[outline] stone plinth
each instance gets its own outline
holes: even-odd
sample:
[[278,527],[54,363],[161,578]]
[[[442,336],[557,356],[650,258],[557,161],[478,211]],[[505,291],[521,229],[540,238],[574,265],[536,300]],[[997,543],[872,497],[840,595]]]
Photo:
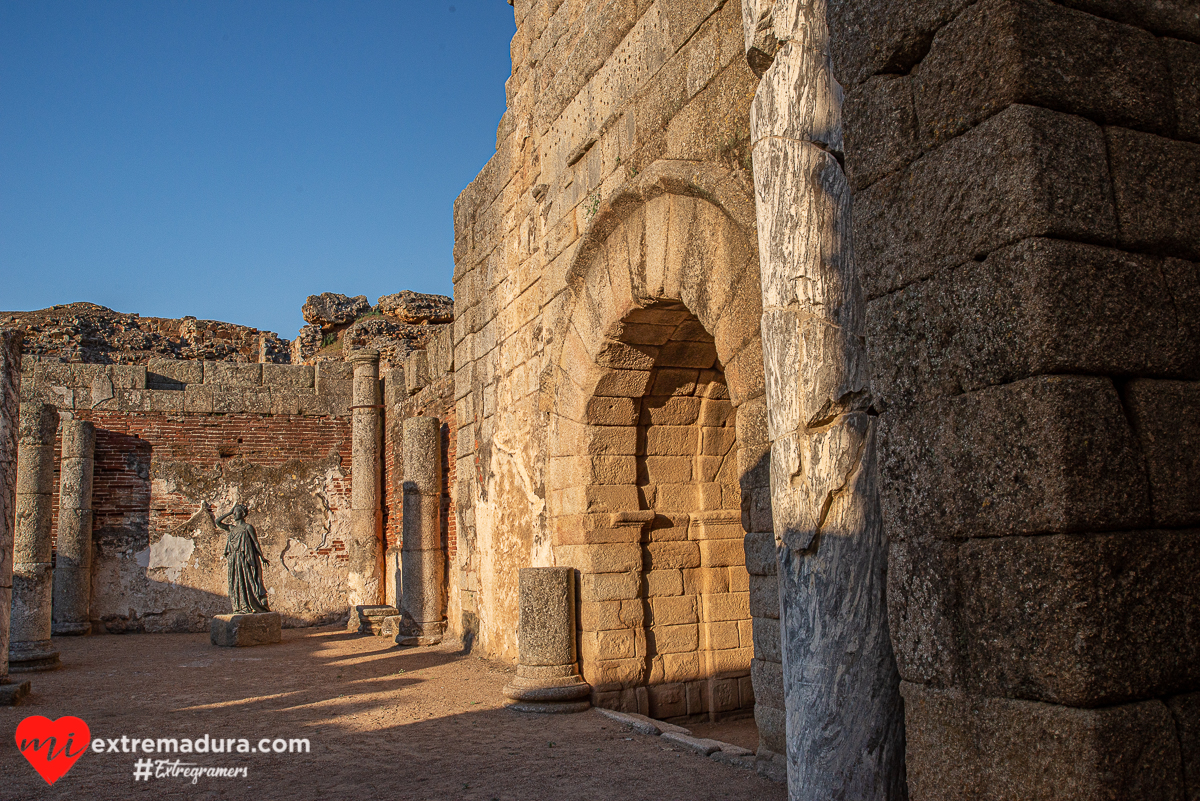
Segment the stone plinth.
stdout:
[[386,605],[361,605],[356,607],[351,619],[358,619],[357,633],[378,636],[383,635],[383,623],[386,618],[398,615],[398,610],[394,607]]
[[210,640],[213,645],[224,647],[244,647],[271,644],[281,642],[281,615],[275,611],[265,613],[216,615],[211,622]]
[[53,405],[34,402],[20,404],[16,492],[16,526],[13,555],[13,582],[10,639],[8,651],[10,672],[52,670],[60,666],[59,653],[51,646],[52,550],[52,507],[54,447],[58,424],[58,412]]
[[563,713],[583,711],[590,707],[589,697],[591,688],[578,673],[576,665],[574,568],[565,567],[520,568],[519,575],[519,618],[518,641],[519,659],[516,675],[503,690],[511,708],[519,711],[543,713]]
[[55,636],[88,634],[91,630],[90,615],[92,544],[92,486],[94,462],[95,430],[91,422],[67,419],[62,426],[60,484],[56,557],[53,577],[52,632]]
[[21,700],[29,694],[31,690],[31,682],[28,680],[18,682],[0,683],[0,706],[14,706],[19,704]]
[[435,417],[423,416],[406,419],[403,423],[403,465],[404,469],[401,568],[401,598],[400,611],[403,617],[396,643],[403,645],[431,645],[440,642],[445,630],[445,556],[441,541],[440,517],[441,505],[441,421]]
[[14,330],[0,330],[0,705],[16,704],[18,690],[11,688],[24,686],[28,692],[28,681],[15,686],[7,683],[9,639],[13,576],[14,517],[18,438],[18,427],[22,333]]

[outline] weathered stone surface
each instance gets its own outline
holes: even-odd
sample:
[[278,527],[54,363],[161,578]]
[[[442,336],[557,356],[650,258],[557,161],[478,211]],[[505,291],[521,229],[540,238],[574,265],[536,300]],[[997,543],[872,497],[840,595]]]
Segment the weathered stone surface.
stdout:
[[446,605],[445,562],[440,525],[442,473],[441,455],[440,420],[435,417],[424,416],[406,418],[402,425],[403,438],[404,500],[401,563],[401,612],[405,619],[397,641],[404,645],[408,638],[418,638],[411,644],[430,644],[439,641],[443,630]]
[[775,552],[776,546],[773,533],[765,532],[747,533],[744,540],[745,562],[747,572],[751,575],[763,576],[775,575],[777,568],[776,556]]
[[[8,655],[10,632],[13,573],[14,529],[21,375],[21,348],[23,340],[22,332],[0,328],[0,686],[4,686],[8,672]],[[11,690],[7,696],[13,704],[17,702],[18,689]]]
[[639,733],[649,735],[657,735],[670,732],[688,735],[692,732],[684,727],[658,720],[639,714],[622,712],[598,706],[594,708],[597,713],[618,723],[629,726]]
[[1155,38],[1147,32],[1040,0],[985,0],[970,7],[938,32],[914,77],[915,100],[923,145],[929,149],[954,137],[1016,102],[1080,115],[1100,123],[1118,125],[1167,134],[1174,129],[1174,111],[1167,70]]
[[661,735],[663,740],[706,756],[722,750],[723,743],[707,738],[700,738],[674,732],[666,732]]
[[575,569],[570,567],[520,568],[519,575],[519,623],[518,636],[519,656],[516,675],[503,689],[504,696],[517,703],[509,706],[520,711],[543,712],[581,712],[591,704],[586,700],[592,689],[579,675],[576,668],[575,603]]
[[0,312],[0,326],[19,328],[25,331],[25,355],[46,358],[52,364],[62,362],[77,367],[81,363],[96,365],[145,365],[162,357],[190,364],[202,359],[238,362],[287,362],[288,342],[272,333],[249,327],[187,316],[180,319],[158,318],[118,312],[93,303],[81,302],[56,305],[47,309],[24,312]]
[[0,706],[16,706],[31,692],[31,682],[27,680],[19,682],[4,683],[0,684]]
[[1200,598],[1191,581],[1198,559],[1192,547],[1196,532],[1151,531],[1130,533],[1011,537],[967,541],[962,545],[933,542],[892,544],[889,572],[889,610],[898,663],[905,680],[961,687],[977,694],[1014,697],[1079,706],[1099,706],[1159,696],[1200,686],[1200,628],[1195,614]]
[[1064,5],[1072,6],[1092,14],[1108,18],[1146,29],[1156,34],[1173,36],[1200,41],[1200,16],[1191,0],[1065,0]]
[[574,664],[575,660],[574,613],[574,568],[522,568],[520,572],[520,613],[522,622],[519,633],[519,664],[530,666]]
[[378,299],[377,307],[380,312],[395,317],[408,324],[453,322],[454,302],[452,298],[441,295],[420,293],[405,290],[398,293],[383,296]]
[[880,466],[883,510],[890,540],[971,537],[1143,527],[1150,523],[1149,488],[1140,454],[1110,379],[1070,376],[1045,376],[934,401],[882,419]]
[[440,495],[442,479],[441,448],[441,420],[431,416],[410,417],[403,421],[404,493],[415,493],[423,495]]
[[352,322],[371,308],[370,304],[365,296],[356,296],[352,298],[338,293],[325,292],[318,295],[310,295],[302,307],[303,318],[307,323],[321,326],[326,329],[338,325]]
[[972,261],[869,303],[867,328],[874,388],[890,410],[897,411],[921,402],[1048,373],[1161,376],[1200,375],[1200,328],[1187,304],[1200,294],[1200,274],[1194,269],[1164,270],[1163,260],[1085,244],[1034,237],[993,252],[982,262]]
[[78,420],[65,420],[62,426],[62,435],[59,502],[52,604],[52,634],[57,635],[74,635],[90,633],[91,628],[90,608],[92,560],[92,492],[95,440],[95,430],[92,423]]
[[191,383],[198,384],[203,382],[203,361],[197,361],[168,358],[157,358],[148,360],[147,367],[147,389],[182,390],[184,386]]
[[281,616],[276,611],[266,613],[215,615],[211,623],[210,640],[212,645],[224,647],[244,647],[271,644],[281,642]]
[[1177,122],[1176,137],[1200,142],[1200,44],[1173,39],[1162,39],[1161,46],[1169,65],[1174,92],[1175,112]]
[[445,600],[445,556],[442,550],[423,551],[404,548],[401,553],[402,571],[402,598],[400,612],[417,624],[441,625],[444,618]]
[[1180,750],[1170,713],[1160,700],[1094,710],[1076,709],[1048,704],[971,695],[953,690],[938,690],[906,682],[901,685],[905,700],[909,790],[911,797],[926,799],[1060,799],[1065,798],[1116,799],[1147,798],[1181,799]]
[[1090,240],[1113,240],[1118,231],[1106,171],[1100,168],[1107,160],[1104,136],[1098,126],[1081,118],[1018,104],[1002,111],[970,131],[920,158],[905,170],[882,179],[856,197],[854,211],[856,252],[867,297],[874,298],[1028,236],[1044,236]]
[[396,614],[382,618],[379,628],[378,636],[395,641],[402,631],[403,616]]
[[[357,620],[357,633],[378,636],[387,636],[388,632],[386,624],[387,620],[398,616],[398,611],[395,607],[388,605],[358,605],[353,611],[351,617],[351,623]],[[393,638],[397,632],[391,631]]]
[[255,387],[262,385],[262,364],[241,364],[225,362],[207,361],[203,363],[203,377],[204,383],[222,386],[235,387]]
[[52,550],[52,506],[54,446],[59,416],[53,405],[34,402],[20,404],[19,436],[15,501],[15,525],[12,563],[11,622],[8,658],[10,672],[52,670],[60,666],[59,653],[51,646]]
[[1200,590],[1192,579],[1200,570],[1196,530],[1066,536],[1006,538],[968,541],[960,551],[967,650],[973,674],[971,684],[986,694],[1038,698],[1076,706],[1094,706],[1157,696],[1200,687]]
[[1195,260],[1200,258],[1200,144],[1175,141],[1151,134],[1119,128],[1106,128],[1106,135],[1113,190],[1122,246]]
[[1200,525],[1200,382],[1137,380],[1126,385],[1123,395],[1148,471],[1155,524],[1165,526]]
[[924,57],[935,32],[958,14],[960,10],[969,5],[970,0],[932,0],[928,2],[914,3],[897,0],[830,0],[829,7],[830,48],[836,74],[845,87],[855,87],[873,75],[907,73]]
[[383,598],[382,572],[383,564],[381,485],[382,415],[379,376],[379,352],[362,348],[349,356],[353,367],[351,524],[349,548],[349,602],[352,607],[378,604]]
[[1173,716],[1181,752],[1186,801],[1195,801],[1200,798],[1200,693],[1190,693],[1167,699],[1166,703]]
[[908,76],[881,75],[872,77],[847,94],[844,107],[844,121],[847,171],[852,187],[858,192],[881,178],[906,166],[920,155],[921,149],[917,134],[917,120],[913,97],[912,77]]

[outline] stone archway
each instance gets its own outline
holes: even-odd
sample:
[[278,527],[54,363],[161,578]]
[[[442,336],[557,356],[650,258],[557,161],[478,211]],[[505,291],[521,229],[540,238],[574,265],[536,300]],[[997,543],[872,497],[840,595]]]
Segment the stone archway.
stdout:
[[666,717],[701,714],[718,715],[754,705],[750,673],[752,630],[744,550],[743,495],[755,489],[743,480],[765,452],[761,343],[759,338],[760,294],[754,236],[711,198],[662,192],[636,202],[611,203],[591,226],[596,232],[572,270],[550,382],[546,499],[556,563],[580,570],[580,662],[598,705]]

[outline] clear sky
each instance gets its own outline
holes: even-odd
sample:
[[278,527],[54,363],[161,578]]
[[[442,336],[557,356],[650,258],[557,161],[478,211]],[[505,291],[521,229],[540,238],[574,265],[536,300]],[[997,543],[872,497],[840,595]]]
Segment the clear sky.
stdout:
[[27,310],[82,300],[146,316],[193,316],[254,326],[291,339],[303,321],[299,310],[307,295],[328,291],[376,298],[403,289],[451,294],[453,201],[494,153],[496,127],[505,108],[504,84],[510,72],[509,43],[515,30],[512,8],[503,0],[147,0],[3,0],[0,4],[0,310]]

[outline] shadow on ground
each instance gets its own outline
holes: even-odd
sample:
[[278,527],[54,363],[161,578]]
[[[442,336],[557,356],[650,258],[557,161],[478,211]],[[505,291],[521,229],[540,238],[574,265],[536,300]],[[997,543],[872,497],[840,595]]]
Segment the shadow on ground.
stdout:
[[[500,690],[512,672],[507,667],[462,653],[453,645],[401,650],[384,640],[327,628],[286,630],[280,645],[241,649],[214,648],[199,634],[146,634],[56,639],[65,667],[52,673],[30,674],[34,693],[19,707],[0,710],[0,799],[152,798],[297,799],[653,799],[784,799],[786,790],[747,771],[670,747],[664,740],[633,733],[593,712],[560,716],[523,715],[502,708]],[[13,735],[19,722],[28,715],[81,717],[90,727],[92,738],[245,738],[253,749],[262,738],[308,738],[309,754],[244,753],[194,754],[86,753],[58,783],[48,787],[17,750]],[[146,758],[180,760],[207,767],[246,767],[246,778],[162,778],[134,782],[135,761]]]

